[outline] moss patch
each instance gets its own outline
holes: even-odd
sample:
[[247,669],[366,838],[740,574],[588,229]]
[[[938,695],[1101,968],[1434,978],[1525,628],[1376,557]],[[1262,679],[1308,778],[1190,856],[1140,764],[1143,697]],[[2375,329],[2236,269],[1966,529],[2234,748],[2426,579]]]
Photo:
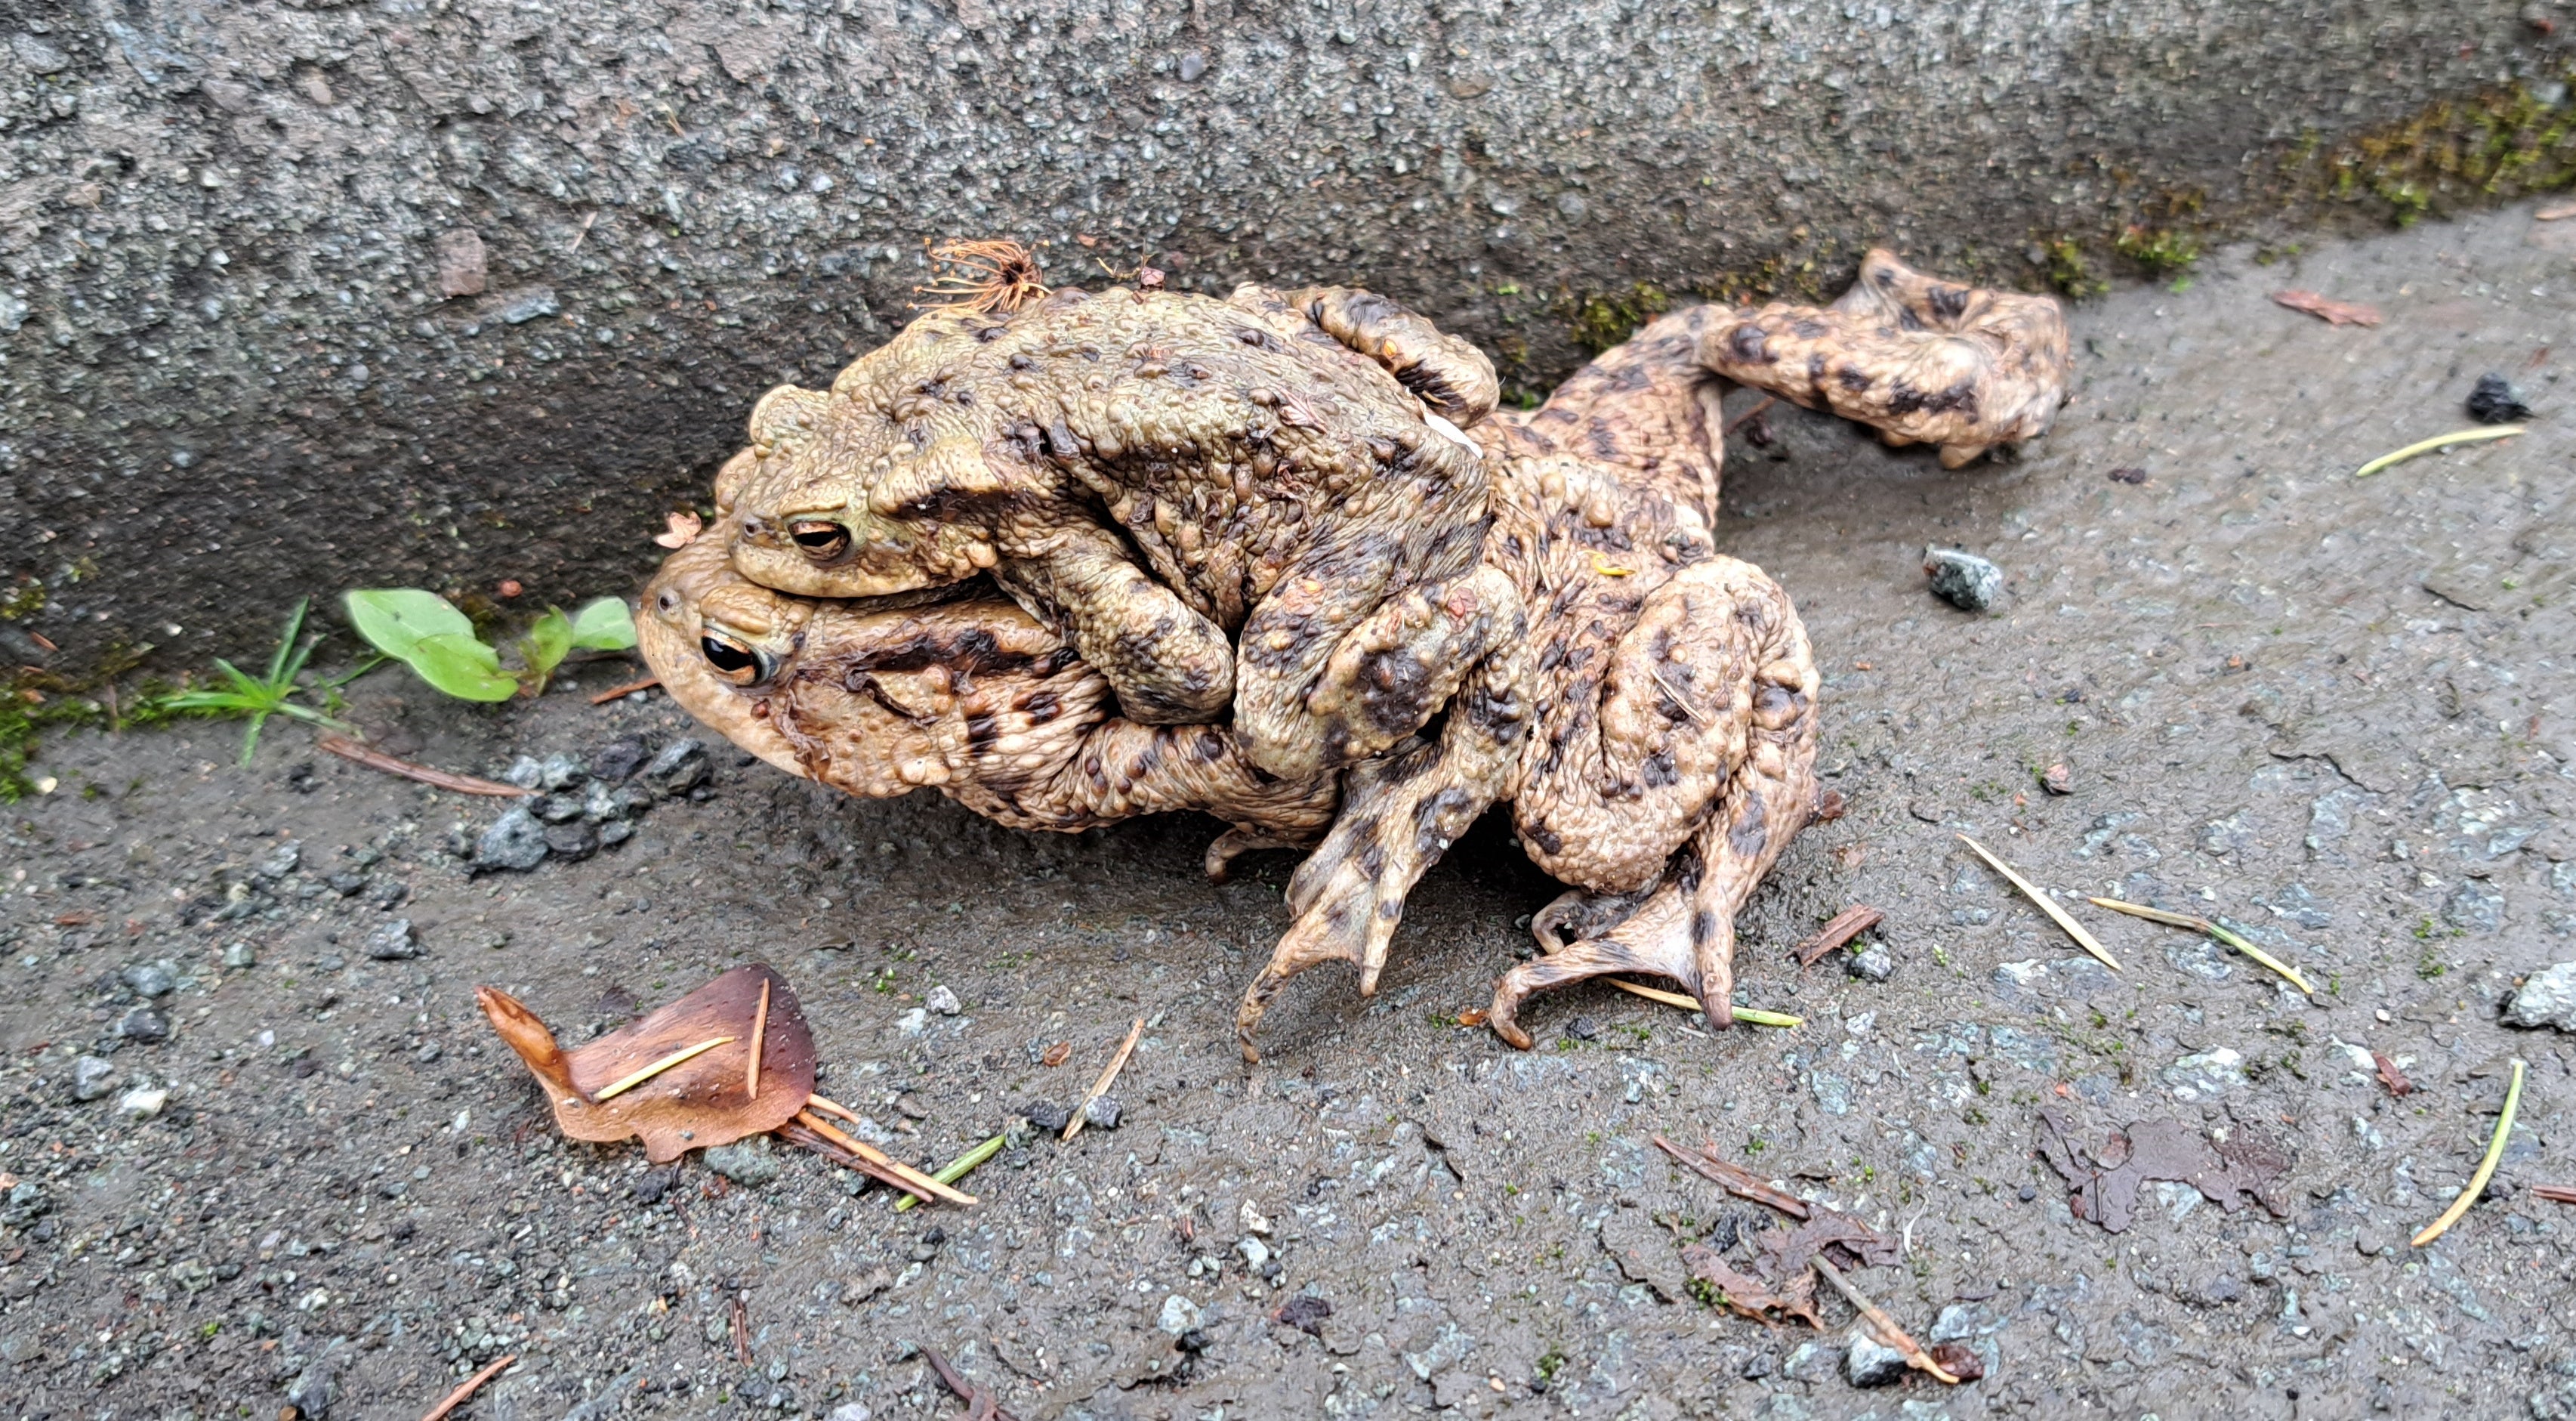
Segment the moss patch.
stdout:
[[2465,99],[2435,103],[2409,119],[2359,134],[2324,155],[2317,181],[2332,200],[2357,203],[2377,199],[2400,227],[2428,215],[2576,186],[2576,108],[2567,97],[2576,69],[2571,68],[2555,83],[2537,88],[2518,81]]
[[1628,292],[1597,295],[1581,299],[1567,298],[1569,327],[1577,344],[1595,356],[1626,341],[1640,327],[1673,307],[1673,299],[1664,289],[1640,280]]

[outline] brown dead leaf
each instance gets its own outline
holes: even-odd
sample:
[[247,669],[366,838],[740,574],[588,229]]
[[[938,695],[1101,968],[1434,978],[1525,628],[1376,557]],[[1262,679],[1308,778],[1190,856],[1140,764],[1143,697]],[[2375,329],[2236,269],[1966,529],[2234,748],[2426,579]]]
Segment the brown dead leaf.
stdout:
[[2172,1120],[2134,1122],[2123,1132],[2113,1132],[2088,1162],[2065,1115],[2043,1108],[2035,1149],[2069,1183],[2071,1212],[2118,1234],[2132,1222],[2137,1194],[2145,1183],[2158,1180],[2188,1182],[2228,1213],[2238,1210],[2249,1196],[2278,1217],[2287,1214],[2288,1202],[2279,1182],[2290,1162],[2278,1144],[2239,1124],[2215,1147],[2194,1128]]
[[2413,1092],[2415,1087],[2387,1055],[2373,1051],[2373,1057],[2379,1079],[2393,1097],[2402,1097]]
[[1064,1064],[1069,1058],[1071,1051],[1070,1041],[1059,1041],[1046,1047],[1039,1060],[1043,1066],[1051,1068]]
[[694,511],[674,511],[667,514],[667,531],[654,536],[652,541],[662,547],[675,550],[688,546],[698,537],[703,528],[703,520]]
[[1806,1272],[1810,1260],[1820,1255],[1842,1268],[1865,1268],[1892,1265],[1900,1260],[1899,1241],[1848,1215],[1819,1205],[1810,1205],[1811,1217],[1793,1229],[1775,1228],[1757,1236],[1754,1243],[1764,1272],[1774,1278],[1787,1278]]
[[1712,1144],[1697,1150],[1686,1150],[1657,1135],[1652,1137],[1653,1143],[1684,1165],[1740,1197],[1760,1203],[1801,1220],[1809,1217],[1810,1207],[1807,1203],[1771,1185],[1752,1172],[1719,1156]]
[[[565,1053],[542,1021],[522,1003],[493,987],[477,986],[476,997],[497,1032],[544,1085],[559,1126],[571,1138],[605,1143],[641,1136],[651,1163],[667,1163],[691,1149],[712,1147],[777,1128],[796,1117],[812,1093],[815,1069],[814,1045],[791,988],[766,965],[751,964],[728,971],[701,988],[637,1021]],[[708,1049],[603,1101],[598,1092],[667,1057],[720,1036],[749,1037],[764,982],[773,992],[760,1059],[763,1088],[755,1100],[746,1090],[747,1040]]]
[[1883,911],[1864,905],[1855,905],[1842,910],[1816,933],[1792,950],[1803,969],[1811,967],[1826,956],[1882,921]]
[[1727,1306],[1770,1327],[1790,1317],[1799,1318],[1820,1331],[1823,1327],[1814,1305],[1814,1275],[1803,1270],[1787,1284],[1778,1288],[1735,1270],[1720,1254],[1700,1243],[1685,1245],[1681,1256],[1692,1277],[1713,1287]]
[[2272,300],[2283,307],[2315,315],[2336,326],[2349,324],[2371,327],[2381,324],[2383,317],[2374,307],[2336,300],[2311,291],[2295,289],[2285,289],[2272,294]]

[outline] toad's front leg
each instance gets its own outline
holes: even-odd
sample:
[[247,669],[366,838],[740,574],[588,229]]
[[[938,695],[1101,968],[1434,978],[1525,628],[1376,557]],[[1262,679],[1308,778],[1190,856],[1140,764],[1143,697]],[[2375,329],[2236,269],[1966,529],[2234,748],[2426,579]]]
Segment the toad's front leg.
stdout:
[[1089,522],[1067,520],[1019,536],[1010,556],[992,569],[993,580],[1026,611],[1057,629],[1114,688],[1124,718],[1142,724],[1209,722],[1219,718],[1234,695],[1234,654],[1224,630],[1139,566],[1115,534]]

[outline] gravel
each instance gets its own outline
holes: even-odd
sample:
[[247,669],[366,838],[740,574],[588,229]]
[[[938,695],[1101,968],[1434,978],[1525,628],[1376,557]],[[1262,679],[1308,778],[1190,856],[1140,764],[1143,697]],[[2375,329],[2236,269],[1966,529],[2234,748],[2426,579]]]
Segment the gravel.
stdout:
[[644,765],[639,773],[645,782],[665,797],[679,797],[706,783],[711,774],[711,765],[704,744],[695,738],[682,738],[666,746]]
[[[475,842],[471,866],[478,872],[495,870],[526,871],[534,869],[550,852],[544,827],[526,804],[519,804],[503,813]],[[530,762],[530,778],[534,777],[534,762]]]
[[2551,1027],[2564,1032],[2576,1032],[2576,960],[2555,965],[2529,975],[2509,1001],[2503,1020],[2510,1025],[2529,1028]]
[[1071,1121],[1072,1113],[1068,1107],[1047,1101],[1034,1101],[1022,1107],[1021,1114],[1036,1129],[1049,1135],[1060,1134]]
[[1869,1388],[1889,1385],[1901,1379],[1908,1369],[1906,1355],[1898,1349],[1880,1344],[1866,1326],[1855,1326],[1849,1334],[1844,1366],[1845,1377],[1854,1387]]
[[122,980],[136,995],[149,1000],[156,1000],[170,994],[176,987],[176,977],[171,965],[164,963],[143,963],[126,967],[121,975]]
[[1886,983],[1895,975],[1896,964],[1892,954],[1884,945],[1872,945],[1860,951],[1848,954],[1844,963],[1847,974],[1856,979],[1877,983]]
[[1991,609],[2000,598],[2004,587],[2004,576],[1999,566],[1984,558],[1961,551],[1926,547],[1925,570],[1930,578],[1930,590],[1936,595],[1964,611],[1981,612]]
[[116,1069],[112,1062],[96,1056],[82,1055],[73,1063],[72,1090],[75,1100],[85,1102],[102,1098],[110,1092]]
[[1088,1126],[1105,1130],[1118,1129],[1123,1111],[1121,1104],[1114,1096],[1103,1095],[1089,1099],[1084,1107],[1083,1116]]
[[957,1016],[963,1009],[960,1000],[951,988],[943,984],[932,988],[925,998],[925,1002],[929,1009],[945,1016]]
[[703,1159],[708,1168],[740,1185],[751,1188],[767,1186],[780,1178],[783,1169],[766,1135],[754,1135],[727,1145],[711,1148],[704,1152]]
[[147,1006],[135,1006],[119,1019],[116,1029],[118,1035],[128,1040],[145,1043],[157,1043],[167,1040],[171,1033],[170,1021],[160,1012]]
[[415,936],[412,923],[408,918],[396,918],[371,931],[365,939],[364,950],[369,959],[384,961],[407,960],[420,957],[425,950]]

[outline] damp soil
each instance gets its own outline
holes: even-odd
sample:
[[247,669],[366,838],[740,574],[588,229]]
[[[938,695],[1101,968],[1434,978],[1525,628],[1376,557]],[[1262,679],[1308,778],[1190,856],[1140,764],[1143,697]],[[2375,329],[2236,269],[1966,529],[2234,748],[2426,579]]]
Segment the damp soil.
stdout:
[[[1195,870],[1210,824],[1175,818],[1064,838],[1006,832],[935,799],[852,803],[717,749],[703,793],[659,801],[622,845],[477,878],[447,848],[500,810],[322,756],[281,724],[242,769],[230,726],[51,739],[34,768],[57,786],[7,812],[0,966],[0,1386],[12,1415],[412,1417],[485,1361],[518,1354],[464,1416],[957,1415],[918,1349],[934,1347],[1021,1417],[1399,1416],[2568,1415],[2576,1409],[2567,1291],[2576,1216],[2530,1187],[2576,1181],[2576,1057],[2564,1036],[2498,1024],[2517,977],[2576,952],[2569,398],[2576,229],[2518,210],[2311,251],[2270,267],[2222,251],[2178,289],[2132,289],[2077,308],[2078,399],[2020,462],[1950,473],[1829,420],[1779,408],[1729,462],[1724,542],[1791,588],[1826,666],[1824,771],[1850,812],[1800,838],[1740,922],[1743,1001],[1805,1016],[1802,1028],[1722,1031],[1598,984],[1543,1000],[1530,1053],[1464,1027],[1552,889],[1488,822],[1426,880],[1374,1000],[1331,968],[1301,978],[1267,1017],[1259,1068],[1236,1056],[1234,1002],[1283,925],[1284,856],[1217,887]],[[909,1210],[819,1157],[787,1150],[652,1170],[637,1147],[561,1141],[540,1092],[475,1011],[474,984],[502,986],[578,1042],[752,960],[794,982],[821,1056],[820,1086],[925,1166],[1009,1131],[968,1209]],[[1759,1213],[1653,1149],[1655,1133],[1719,1152],[1899,1236],[1902,1261],[1853,1278],[1915,1335],[1977,1350],[1983,1379],[1856,1389],[1843,1375],[1850,1309],[1830,1298],[1824,1335],[1714,1312],[1685,1285],[1684,1244],[1751,1252]],[[492,711],[443,705],[383,672],[356,685],[356,714],[406,755],[463,771],[692,731],[658,696],[589,705],[630,667],[583,667],[537,704]],[[2070,1214],[2066,1182],[2035,1153],[2044,1109],[2084,1142],[2144,1121],[2280,1146],[2287,1172],[2231,1213],[2184,1181],[2145,1182],[2120,1234]],[[2189,933],[2081,908],[2122,969],[2100,969],[1955,841],[1968,832],[2069,901],[2104,893],[2227,920],[2318,984],[2313,1001]],[[2351,478],[2366,458],[2467,422],[2461,404],[2486,371],[2506,373],[2539,413],[2528,434]],[[2491,1196],[2431,1248],[2407,1245],[2469,1177],[2519,1056],[2531,1078]],[[1851,904],[1882,908],[1887,981],[1792,962],[1796,941]],[[1059,1144],[1023,1111],[1072,1105],[1139,1016],[1116,1124]],[[1927,595],[1927,543],[1992,557],[2008,576],[1999,605],[1971,616]],[[2336,328],[2268,301],[2283,286],[2378,306],[2384,325]],[[73,1088],[84,1054],[113,1068],[95,1100]],[[400,916],[421,955],[369,956]],[[2416,1089],[2392,1099],[2369,1053],[2387,1055]]]

